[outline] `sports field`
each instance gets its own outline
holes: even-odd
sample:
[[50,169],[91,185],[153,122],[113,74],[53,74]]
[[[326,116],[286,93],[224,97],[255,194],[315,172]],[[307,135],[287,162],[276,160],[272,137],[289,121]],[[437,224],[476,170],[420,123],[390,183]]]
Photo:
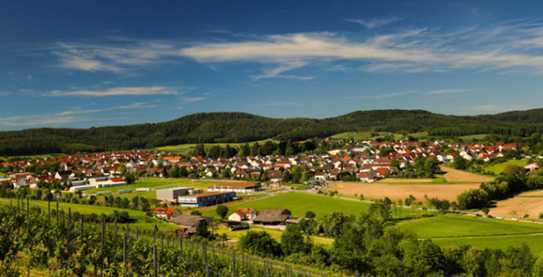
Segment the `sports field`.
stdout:
[[[116,196],[126,197],[130,198],[137,195],[150,199],[156,199],[156,194],[155,190],[165,188],[181,186],[205,189],[212,185],[223,182],[236,182],[231,180],[207,180],[199,179],[177,178],[168,178],[148,177],[140,178],[136,183],[128,185],[93,189],[85,191],[85,193],[110,192]],[[141,192],[135,192],[136,188],[149,188],[149,191]],[[129,192],[121,192],[124,190],[132,190]]]
[[[354,199],[350,199],[326,196],[316,194],[301,192],[288,192],[284,193],[280,193],[252,200],[243,201],[227,204],[231,212],[243,207],[246,208],[253,208],[258,211],[263,209],[274,208],[282,208],[290,210],[293,217],[303,217],[307,211],[312,211],[316,213],[318,218],[322,217],[333,212],[341,212],[348,215],[358,215],[362,212],[367,211],[371,203],[368,201],[362,201]],[[419,215],[425,212],[419,210],[399,208],[393,212],[395,217],[402,217],[414,215]],[[205,215],[216,216],[215,207],[211,207],[201,209]]]
[[405,221],[396,225],[399,229],[412,232],[423,238],[431,239],[438,244],[442,246],[447,247],[469,244],[477,248],[499,248],[503,249],[509,246],[517,246],[523,243],[528,244],[534,253],[539,254],[543,249],[543,225],[531,223],[514,222],[494,219],[448,214],[450,215],[442,215],[429,218],[424,218]]

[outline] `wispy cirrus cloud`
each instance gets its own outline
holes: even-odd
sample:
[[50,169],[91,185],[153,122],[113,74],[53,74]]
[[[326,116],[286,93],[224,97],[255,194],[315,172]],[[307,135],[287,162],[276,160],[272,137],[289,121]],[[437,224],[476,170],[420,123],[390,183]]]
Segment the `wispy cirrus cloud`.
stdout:
[[7,129],[15,127],[17,128],[37,126],[57,126],[80,122],[91,122],[110,121],[110,118],[97,118],[95,115],[99,113],[126,111],[131,111],[141,109],[146,109],[159,107],[156,103],[142,102],[136,102],[124,105],[101,108],[75,108],[56,113],[46,114],[36,114],[13,116],[4,116],[0,117],[0,129]]
[[365,19],[353,18],[345,19],[345,21],[362,25],[368,29],[372,29],[381,27],[400,21],[401,19],[400,17],[390,16],[392,17],[373,18],[369,19]]
[[[212,67],[220,63],[244,62],[264,65],[262,70],[249,76],[254,81],[271,78],[283,78],[297,80],[309,80],[315,77],[291,73],[304,68],[324,65],[331,69],[335,64],[346,61],[359,64],[360,69],[366,72],[377,73],[399,72],[404,73],[439,72],[458,70],[502,71],[516,69],[530,70],[543,74],[543,22],[525,21],[506,22],[489,27],[476,26],[446,31],[436,28],[417,28],[395,32],[388,32],[356,39],[348,34],[326,32],[281,34],[265,36],[234,36],[231,41],[206,41],[186,46],[174,41],[147,41],[127,40],[120,43],[93,44],[75,43],[59,43],[52,52],[59,58],[59,66],[70,69],[93,72],[103,71],[117,73],[122,73],[135,68],[142,68],[154,64],[167,61],[178,61],[189,58]],[[367,20],[353,18],[349,21],[364,25],[369,28],[375,28],[401,20],[395,17]]]
[[68,42],[58,43],[53,49],[53,54],[59,58],[59,66],[64,68],[92,72],[108,72],[119,73],[135,67],[139,67],[160,61],[163,58],[170,56],[175,56],[177,50],[174,44],[164,42],[128,40],[107,44],[66,43]]
[[[265,70],[259,77],[281,76],[286,72],[315,64],[319,62],[356,61],[364,63],[362,70],[373,72],[402,72],[413,73],[429,71],[443,71],[465,69],[488,70],[498,70],[516,68],[527,68],[543,73],[543,57],[540,52],[539,39],[543,39],[543,24],[535,23],[515,23],[491,28],[475,27],[447,32],[435,32],[429,29],[421,28],[395,33],[383,34],[369,37],[361,41],[351,39],[336,33],[301,33],[269,36],[258,39],[233,42],[219,42],[203,43],[181,49],[179,55],[189,57],[203,63],[252,62],[277,65],[273,70]],[[519,41],[527,41],[531,43],[525,43],[520,47]]]
[[445,88],[445,89],[423,90],[409,90],[396,92],[379,94],[371,95],[363,95],[358,97],[364,99],[369,99],[378,100],[392,98],[414,95],[438,96],[449,95],[460,94],[469,92],[473,91],[472,89],[460,88]]
[[260,74],[251,76],[253,80],[257,80],[271,78],[280,78],[298,80],[310,80],[314,78],[313,76],[303,76],[287,74],[282,74],[295,69],[304,67],[307,63],[300,61],[292,61],[281,64],[276,67],[269,69],[264,70]]
[[124,96],[135,96],[158,95],[176,95],[180,92],[176,89],[167,87],[159,86],[140,86],[138,87],[117,87],[101,89],[72,90],[57,90],[49,92],[44,95],[48,96],[65,97],[71,96],[88,97],[101,97]]

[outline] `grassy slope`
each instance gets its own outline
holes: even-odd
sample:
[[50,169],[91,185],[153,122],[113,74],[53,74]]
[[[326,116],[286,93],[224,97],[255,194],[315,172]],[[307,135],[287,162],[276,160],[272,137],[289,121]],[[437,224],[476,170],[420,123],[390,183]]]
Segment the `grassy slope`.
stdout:
[[[227,204],[231,212],[239,208],[246,207],[254,208],[258,211],[259,210],[270,208],[282,208],[289,209],[292,213],[293,217],[299,217],[304,216],[307,211],[312,211],[316,213],[318,218],[322,217],[333,212],[342,212],[349,215],[357,215],[369,209],[370,202],[318,195],[302,192],[289,192],[287,193],[281,193],[271,196],[250,200]],[[397,212],[399,216],[405,216],[417,214],[421,214],[422,211],[407,209],[401,209]],[[203,208],[203,214],[216,217],[215,208]]]
[[[362,140],[384,138],[387,136],[392,136],[395,140],[405,139],[409,136],[419,139],[424,139],[428,137],[428,133],[426,132],[410,133],[406,135],[401,134],[397,133],[382,132],[360,131],[353,131],[351,132],[345,132],[336,134],[330,137],[335,139]],[[373,136],[372,134],[378,134],[377,136]]]
[[529,160],[523,159],[519,160],[509,160],[505,162],[491,165],[487,166],[485,170],[492,172],[496,175],[498,175],[505,171],[506,168],[510,166],[519,166],[523,167],[527,165]]
[[531,247],[533,252],[536,253],[543,251],[543,225],[527,223],[511,222],[493,219],[455,215],[442,215],[436,217],[411,220],[402,222],[397,225],[400,229],[413,232],[423,238],[428,238],[433,240],[438,244],[445,247],[451,247],[465,244],[469,244],[477,248],[504,248],[521,244],[526,243]]
[[[163,146],[155,148],[157,150],[162,151],[173,152],[178,153],[184,155],[190,155],[194,150],[197,144],[182,144],[178,145],[173,145]],[[237,148],[241,147],[241,146],[246,143],[244,143],[208,143],[204,144],[204,147],[207,152],[211,147],[216,146],[224,147],[228,144],[232,147],[236,147]],[[249,145],[252,145],[258,142],[260,144],[262,144],[269,140],[265,139],[267,140],[261,140],[253,142],[248,142]]]
[[[147,217],[144,212],[135,210],[118,208],[95,205],[90,205],[67,203],[60,202],[60,208],[65,211],[71,210],[73,212],[78,212],[81,214],[111,214],[115,211],[126,211],[129,213],[130,217],[136,219],[135,223],[131,224],[131,226],[141,228],[146,228],[150,229],[154,227],[155,224],[162,230],[168,231],[177,229],[176,225],[169,224],[165,222]],[[30,205],[39,207],[46,211],[48,206],[47,201],[35,200],[30,200]],[[16,199],[10,199],[0,198],[0,205],[16,205]],[[56,202],[51,202],[51,209],[55,209],[56,205]]]

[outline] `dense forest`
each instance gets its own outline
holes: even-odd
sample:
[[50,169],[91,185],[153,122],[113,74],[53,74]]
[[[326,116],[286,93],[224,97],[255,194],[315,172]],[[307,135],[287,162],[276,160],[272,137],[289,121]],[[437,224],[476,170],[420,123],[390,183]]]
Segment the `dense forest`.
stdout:
[[526,136],[543,131],[543,109],[512,112],[493,115],[469,116],[461,116],[443,115],[421,110],[387,110],[359,111],[335,117],[321,119],[299,118],[277,119],[242,113],[199,113],[186,116],[168,122],[141,124],[124,126],[94,127],[86,129],[59,129],[47,128],[0,132],[0,155],[28,155],[50,153],[65,153],[143,148],[186,143],[237,142],[245,142],[270,138],[296,140],[318,137],[324,137],[347,131],[372,131],[413,132],[426,131],[433,136],[455,136],[477,134],[492,134],[518,136]]

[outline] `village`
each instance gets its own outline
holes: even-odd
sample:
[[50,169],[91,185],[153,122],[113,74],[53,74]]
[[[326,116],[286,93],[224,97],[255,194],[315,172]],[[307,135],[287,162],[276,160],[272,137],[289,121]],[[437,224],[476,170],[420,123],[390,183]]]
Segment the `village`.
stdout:
[[[237,200],[246,195],[290,189],[284,184],[293,183],[305,183],[304,189],[319,190],[329,182],[345,180],[369,183],[397,174],[408,167],[412,167],[419,158],[428,159],[437,164],[449,163],[459,157],[467,161],[475,160],[481,163],[486,163],[502,157],[509,151],[519,150],[519,145],[502,143],[493,145],[475,144],[452,144],[441,141],[428,142],[408,141],[364,141],[354,143],[345,143],[342,148],[328,150],[324,153],[302,153],[291,156],[273,155],[220,158],[213,159],[201,156],[185,156],[170,152],[147,151],[141,150],[78,154],[6,161],[0,162],[0,167],[6,173],[6,177],[0,177],[0,184],[17,188],[47,188],[66,192],[77,193],[84,197],[95,196],[102,192],[86,193],[90,190],[104,189],[132,184],[137,177],[152,177],[156,178],[183,177],[214,180],[232,180],[212,183],[206,188],[189,186],[190,184],[181,183],[163,188],[138,187],[134,189],[124,189],[120,192],[154,193],[155,207],[152,211],[153,215],[182,227],[184,235],[192,235],[202,222],[211,223],[211,218],[196,214],[187,214],[179,213],[177,207],[192,209],[218,205]],[[232,211],[224,217],[224,222],[231,230],[244,229],[252,225],[283,230],[287,224],[297,224],[301,219],[291,217],[291,211],[283,208],[274,208],[258,210],[248,207]],[[538,167],[534,163],[529,167]]]
[[130,181],[125,178],[128,173],[134,176],[208,178],[215,178],[258,181],[270,183],[278,183],[289,181],[285,173],[294,168],[300,168],[304,175],[304,181],[320,181],[341,180],[343,176],[369,183],[388,176],[395,170],[400,170],[413,163],[419,158],[431,159],[441,163],[451,162],[459,156],[468,161],[475,160],[484,163],[504,156],[505,152],[518,150],[520,145],[501,143],[493,145],[475,144],[452,144],[441,141],[428,142],[410,141],[395,141],[389,142],[369,141],[346,144],[343,148],[329,150],[324,153],[302,153],[291,156],[273,155],[219,158],[215,159],[199,156],[183,156],[176,153],[139,150],[76,154],[5,161],[0,160],[0,168],[6,176],[0,178],[0,184],[12,185],[16,188],[23,187],[37,188],[48,187],[76,192],[94,188],[123,185]]

